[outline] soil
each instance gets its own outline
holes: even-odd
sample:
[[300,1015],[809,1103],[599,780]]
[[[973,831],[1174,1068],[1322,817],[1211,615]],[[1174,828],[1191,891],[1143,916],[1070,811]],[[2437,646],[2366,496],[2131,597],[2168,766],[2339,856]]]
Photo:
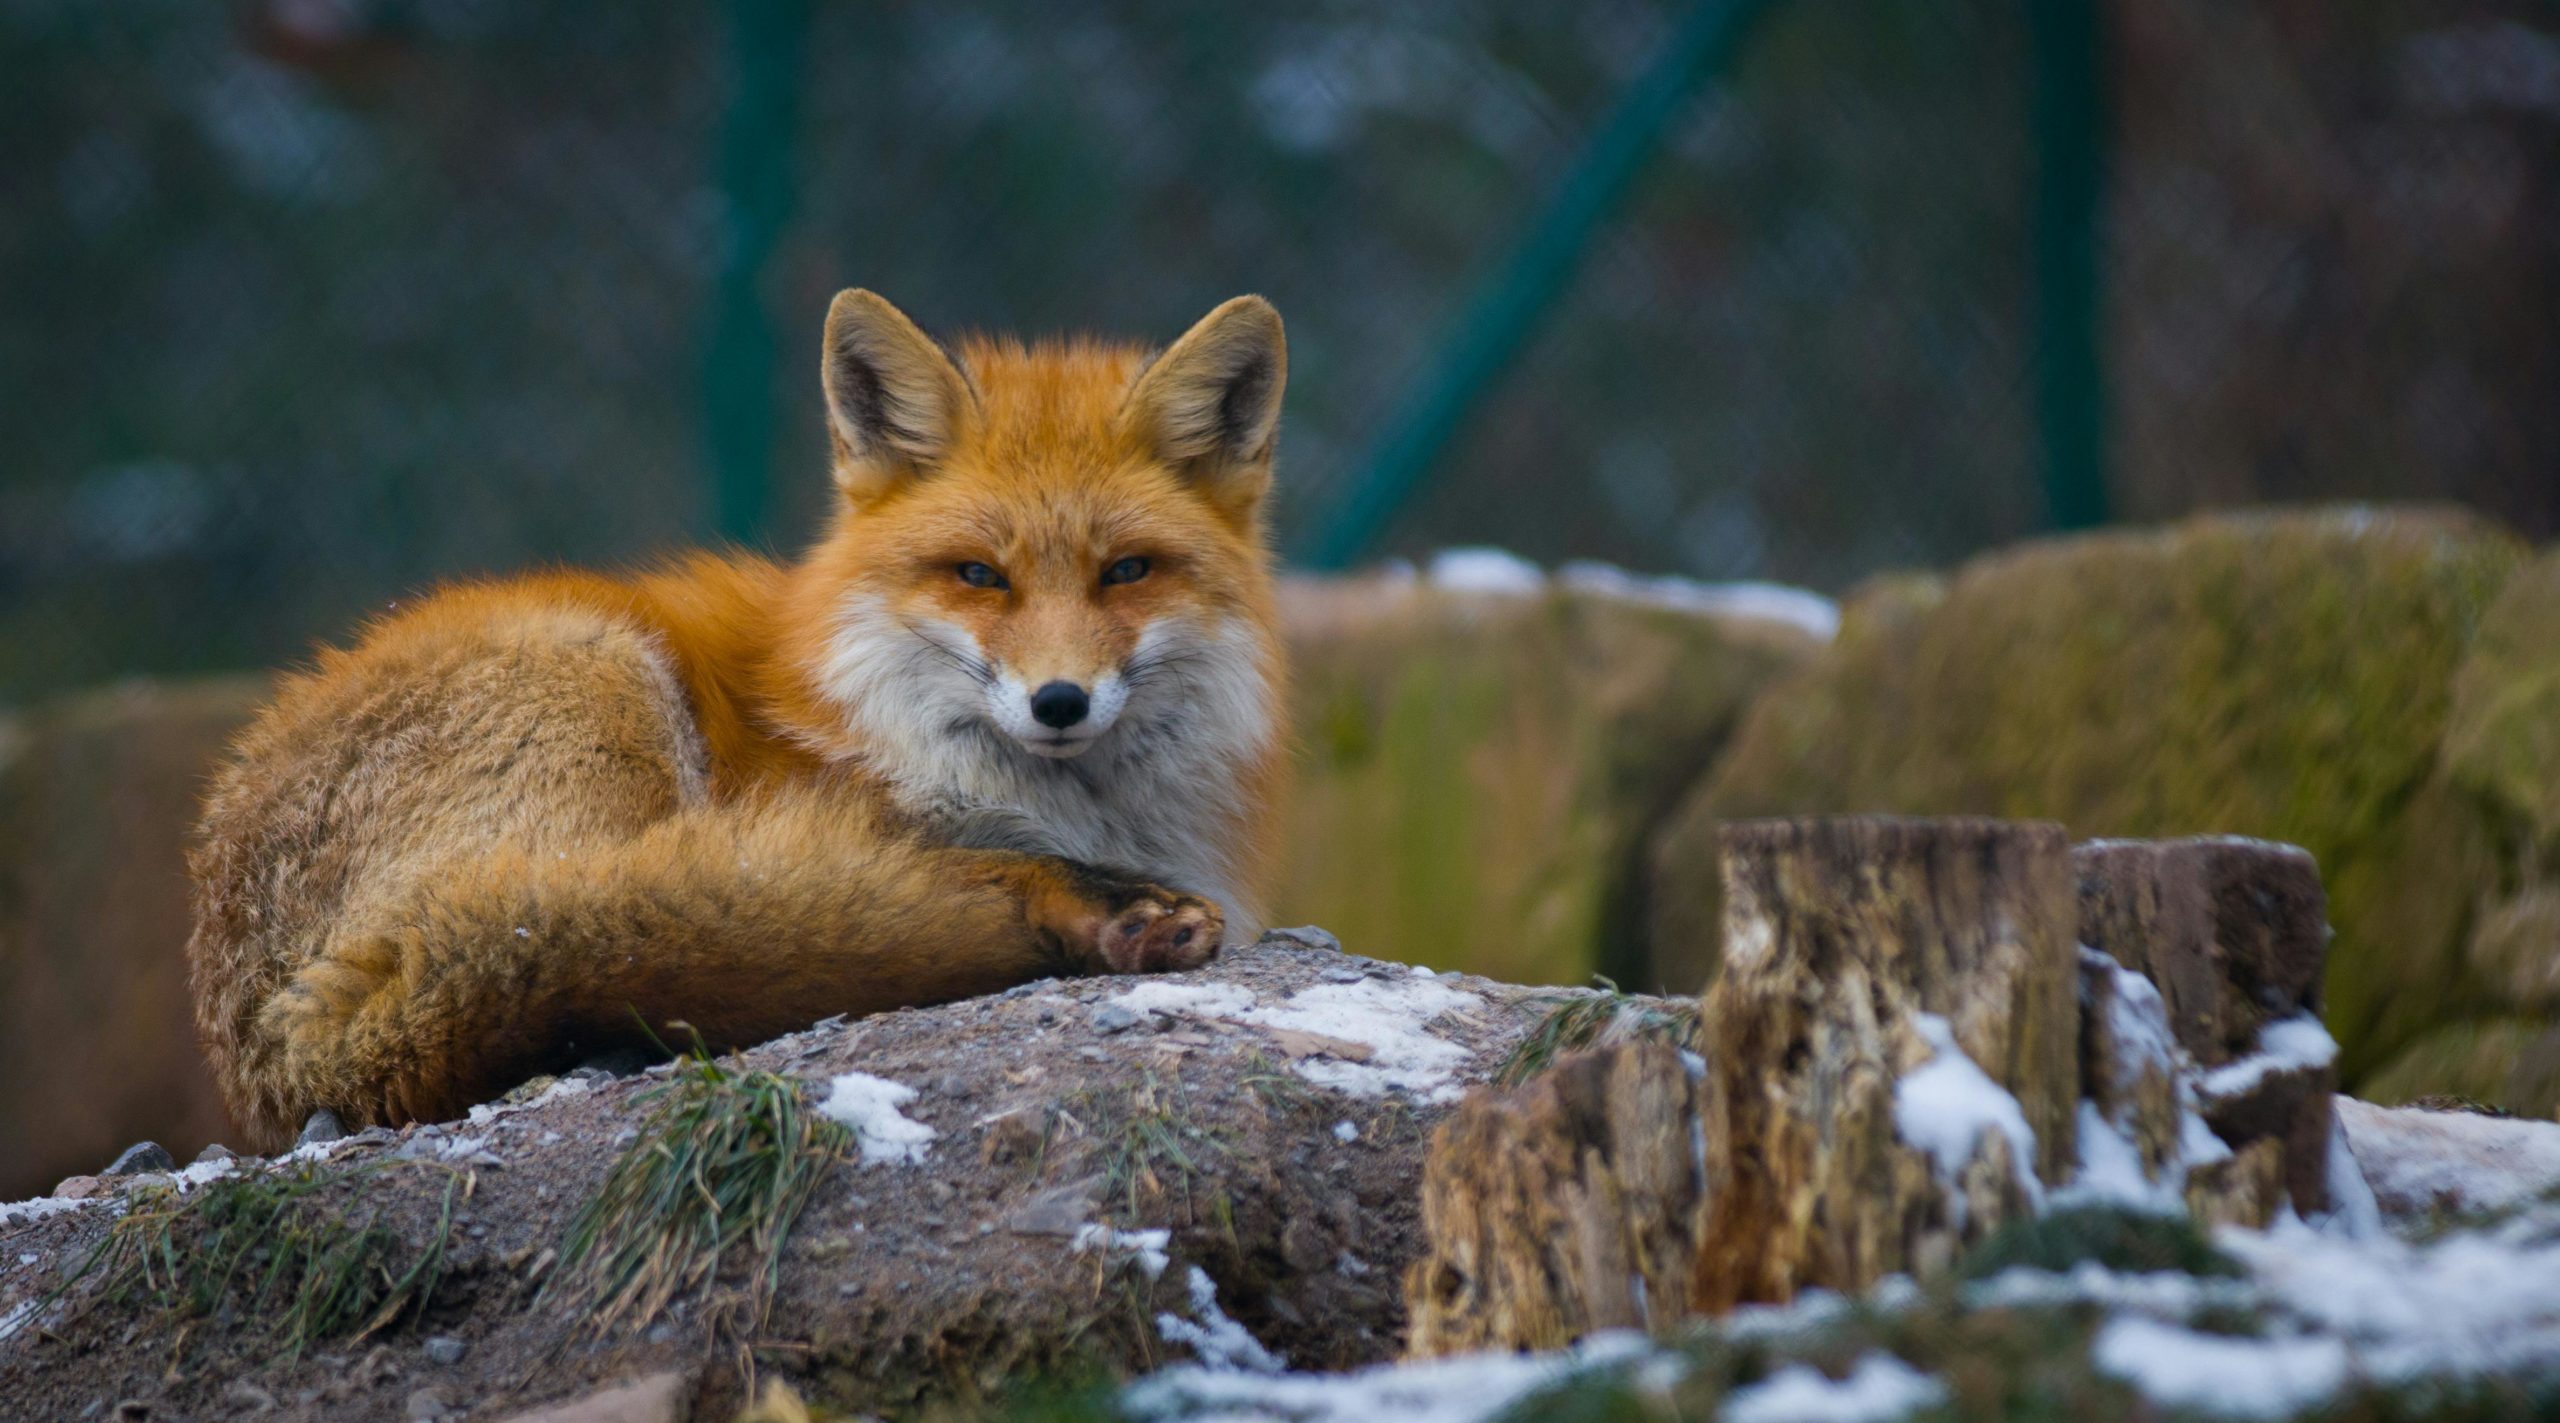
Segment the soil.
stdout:
[[[0,1419],[494,1419],[668,1369],[686,1379],[696,1421],[728,1418],[754,1378],[783,1377],[817,1401],[891,1414],[984,1396],[1022,1378],[1092,1370],[1132,1374],[1187,1355],[1155,1322],[1160,1314],[1195,1320],[1191,1266],[1215,1283],[1217,1306],[1293,1367],[1339,1369],[1394,1357],[1405,1327],[1400,1278],[1419,1250],[1418,1187],[1428,1132],[1565,995],[1342,954],[1321,931],[1280,931],[1191,974],[1039,981],[993,997],[818,1026],[721,1061],[808,1080],[816,1102],[837,1073],[866,1072],[916,1089],[901,1110],[936,1133],[921,1163],[844,1161],[822,1182],[784,1247],[772,1308],[757,1328],[741,1260],[646,1327],[591,1341],[568,1310],[535,1299],[574,1212],[592,1195],[647,1113],[633,1102],[668,1071],[538,1086],[460,1122],[362,1134],[327,1149],[331,1166],[404,1156],[450,1161],[467,1173],[445,1277],[422,1316],[286,1358],[237,1297],[193,1317],[77,1279],[51,1303],[120,1214],[123,1177],[78,1207],[0,1210],[0,1330],[15,1311],[22,1325],[0,1342]],[[1444,1076],[1377,1088],[1396,1056],[1347,1029],[1236,1020],[1324,988],[1442,1008],[1412,1025],[1441,1044]],[[450,1172],[390,1170],[364,1177],[365,1206],[412,1248],[434,1237]],[[1082,1226],[1168,1231],[1160,1274],[1143,1249],[1076,1241]],[[1145,984],[1225,991],[1149,995],[1113,1003]],[[1467,995],[1443,1003],[1421,984]]]

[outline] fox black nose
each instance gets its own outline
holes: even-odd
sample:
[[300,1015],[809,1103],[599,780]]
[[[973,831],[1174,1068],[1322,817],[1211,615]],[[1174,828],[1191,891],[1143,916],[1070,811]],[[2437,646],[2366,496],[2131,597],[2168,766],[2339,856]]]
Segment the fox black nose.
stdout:
[[1035,721],[1054,729],[1070,728],[1086,719],[1090,708],[1089,697],[1082,687],[1064,680],[1056,680],[1044,684],[1031,694],[1029,706]]

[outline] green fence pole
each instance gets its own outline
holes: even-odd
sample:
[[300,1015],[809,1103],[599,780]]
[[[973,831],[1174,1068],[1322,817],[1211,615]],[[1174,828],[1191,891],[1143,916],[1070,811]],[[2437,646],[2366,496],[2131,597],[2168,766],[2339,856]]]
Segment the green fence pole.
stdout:
[[1751,22],[1769,7],[1764,0],[1705,0],[1688,11],[1651,63],[1613,107],[1505,262],[1478,288],[1433,361],[1355,472],[1342,498],[1322,515],[1298,560],[1314,568],[1343,568],[1362,555],[1424,480],[1452,438],[1561,293],[1595,232],[1618,208],[1683,104],[1700,83],[1728,68]]
[[809,22],[809,0],[735,0],[729,5],[732,89],[723,123],[719,160],[722,244],[704,376],[705,439],[712,481],[712,520],[719,537],[743,543],[757,543],[765,532],[771,493],[776,348],[763,293],[763,278],[792,208],[800,65]]
[[2101,346],[2103,299],[2101,266],[2108,117],[2103,29],[2098,0],[2023,0],[2030,34],[2030,106],[2035,170],[2032,185],[2034,380],[2048,521],[2057,529],[2098,526],[2110,516],[2106,472],[2106,394]]

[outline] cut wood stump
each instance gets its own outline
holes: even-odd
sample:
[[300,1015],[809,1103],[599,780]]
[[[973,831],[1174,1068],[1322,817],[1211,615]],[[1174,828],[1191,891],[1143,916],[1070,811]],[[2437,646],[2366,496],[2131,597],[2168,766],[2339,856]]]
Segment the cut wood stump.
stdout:
[[[2024,1213],[2074,1165],[2079,1042],[2076,893],[2064,830],[2053,823],[1857,818],[1734,823],[1722,829],[1725,963],[1703,998],[1699,1037],[1714,1053],[1706,1090],[1705,1155],[1711,1193],[1691,1292],[1702,1309],[1787,1300],[1809,1286],[1858,1293],[1892,1272],[1932,1273],[2003,1222]],[[1981,1078],[2014,1098],[2018,1130],[2003,1129],[1998,1092],[1972,1090]]]
[[[2082,941],[2150,979],[2159,988],[2176,1041],[2199,1068],[2227,1068],[2261,1052],[2268,1026],[2299,1017],[2317,1018],[2329,937],[2325,895],[2315,859],[2299,847],[2236,837],[2202,837],[2159,841],[2099,840],[2074,847]],[[2197,1105],[2215,1134],[2240,1154],[2265,1141],[2279,1142],[2281,1195],[2306,1215],[2327,1210],[2335,1066],[2326,1061],[2288,1062],[2265,1070],[2208,1073]],[[2217,1172],[2216,1179],[2255,1181],[2265,1166]],[[2236,1079],[2236,1085],[2213,1089],[2220,1079]]]
[[2200,1066],[2213,1067],[2254,1051],[2260,1029],[2270,1021],[2318,1009],[2329,934],[2325,896],[2315,859],[2299,847],[2233,837],[2202,837],[2159,841],[2101,840],[2073,847],[2072,859],[2079,886],[2080,941],[2147,975],[2161,990],[2177,1039]]
[[1599,1328],[1654,1328],[1687,1315],[1704,1182],[1696,1144],[1703,1087],[1677,1050],[1659,1043],[1631,1042],[1569,1056],[1518,1089],[1476,1091],[1434,1132],[1425,1161],[1421,1202],[1428,1251],[1408,1272],[1409,1353],[1434,1355],[1490,1348],[1556,1349]]

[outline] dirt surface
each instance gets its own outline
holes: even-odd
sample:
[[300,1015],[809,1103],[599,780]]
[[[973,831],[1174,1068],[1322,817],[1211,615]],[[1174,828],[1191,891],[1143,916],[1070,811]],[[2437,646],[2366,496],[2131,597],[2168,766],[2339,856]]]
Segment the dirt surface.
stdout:
[[[1014,1377],[1086,1366],[1134,1372],[1189,1354],[1158,1317],[1204,1324],[1191,1267],[1214,1283],[1216,1306],[1294,1367],[1338,1368],[1390,1358],[1404,1328],[1399,1278],[1419,1248],[1416,1195],[1427,1134],[1464,1088],[1487,1079],[1560,994],[1341,954],[1320,931],[1282,931],[1192,974],[1040,981],[994,997],[816,1027],[722,1061],[805,1079],[822,1103],[841,1073],[866,1073],[915,1090],[897,1110],[933,1131],[920,1161],[848,1159],[821,1183],[784,1247],[774,1305],[761,1329],[748,1327],[742,1261],[647,1328],[584,1339],[575,1312],[536,1298],[569,1224],[647,1115],[636,1101],[668,1071],[537,1086],[464,1122],[361,1135],[327,1148],[327,1169],[393,1162],[346,1187],[411,1249],[435,1237],[449,1184],[460,1181],[447,1274],[425,1311],[359,1340],[338,1336],[290,1358],[236,1292],[194,1317],[72,1277],[118,1218],[132,1178],[111,1178],[91,1200],[0,1209],[0,1419],[494,1419],[658,1370],[685,1371],[697,1421],[726,1419],[742,1398],[749,1368],[840,1406],[889,1411],[980,1395]],[[1106,1233],[1165,1230],[1160,1271],[1144,1239]],[[876,1153],[897,1155],[873,1121]]]

